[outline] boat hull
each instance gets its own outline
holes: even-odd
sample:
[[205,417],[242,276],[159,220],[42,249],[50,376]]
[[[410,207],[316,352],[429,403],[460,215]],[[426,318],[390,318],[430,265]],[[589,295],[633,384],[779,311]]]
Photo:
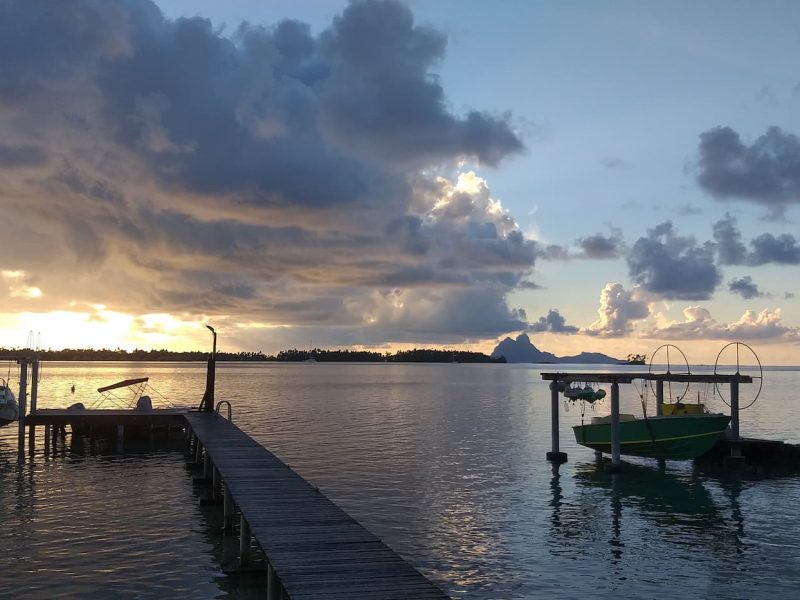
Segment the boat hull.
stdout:
[[[730,421],[730,416],[718,414],[712,415],[703,415],[656,417],[620,422],[620,451],[622,455],[681,460],[696,458],[708,452],[723,435]],[[605,453],[611,453],[611,423],[581,425],[573,427],[576,441],[580,444]]]

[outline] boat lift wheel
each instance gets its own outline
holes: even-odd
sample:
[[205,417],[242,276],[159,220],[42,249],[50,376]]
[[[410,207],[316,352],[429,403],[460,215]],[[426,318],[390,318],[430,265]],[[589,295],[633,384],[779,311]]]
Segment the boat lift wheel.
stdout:
[[[653,370],[654,360],[661,351],[666,355],[666,374],[672,373],[671,369],[672,365],[670,357],[670,349],[676,351],[682,357],[685,367],[685,371],[677,371],[676,374],[690,374],[690,369],[687,357],[681,349],[675,345],[671,344],[663,344],[656,349],[651,356],[648,371],[649,374],[654,374]],[[690,382],[686,382],[683,391],[676,396],[676,400],[680,401],[685,397],[688,392]],[[667,380],[668,386],[670,403],[672,399],[671,382]],[[653,381],[650,379],[649,384],[650,388],[655,396],[657,392],[653,386]]]
[[[736,369],[735,374],[739,376],[742,366],[740,352],[741,348],[747,349],[757,364],[749,366],[745,365],[746,370],[757,371],[759,375],[751,375],[752,379],[758,379],[759,385],[754,397],[747,405],[740,405],[739,409],[740,411],[751,407],[756,401],[760,395],[763,385],[763,367],[755,351],[747,344],[739,341],[727,343],[720,351],[715,362],[714,371],[714,375],[723,374],[721,370],[723,366],[720,361],[726,351],[733,346],[735,346],[736,360]],[[715,383],[715,389],[720,398],[726,405],[730,407],[730,403],[723,393],[718,383]]]

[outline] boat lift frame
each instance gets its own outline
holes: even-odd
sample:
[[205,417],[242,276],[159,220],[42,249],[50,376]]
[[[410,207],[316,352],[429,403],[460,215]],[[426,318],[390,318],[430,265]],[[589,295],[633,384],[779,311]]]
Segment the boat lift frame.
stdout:
[[631,384],[635,379],[656,383],[656,416],[663,415],[664,382],[720,384],[730,384],[731,432],[731,455],[725,460],[736,465],[743,463],[743,457],[741,452],[739,424],[739,383],[753,383],[750,375],[732,374],[644,373],[640,372],[620,373],[551,372],[541,374],[543,380],[550,381],[551,403],[551,450],[546,455],[547,460],[559,464],[567,461],[567,454],[560,451],[559,440],[559,383],[569,384],[578,382],[610,384],[612,462],[609,470],[618,471],[622,468],[620,440],[619,384]]

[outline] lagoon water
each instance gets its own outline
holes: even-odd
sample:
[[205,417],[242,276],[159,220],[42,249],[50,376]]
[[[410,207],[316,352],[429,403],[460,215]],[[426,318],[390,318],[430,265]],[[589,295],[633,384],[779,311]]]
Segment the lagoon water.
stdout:
[[[235,423],[278,455],[455,598],[696,597],[759,598],[794,595],[800,587],[800,476],[740,477],[695,469],[690,462],[668,462],[662,471],[655,460],[633,459],[627,472],[612,477],[596,467],[592,451],[576,445],[569,426],[582,422],[580,406],[561,405],[561,440],[570,460],[556,471],[544,459],[550,443],[550,400],[538,365],[387,364],[232,364],[218,366],[217,398],[231,401]],[[128,445],[120,455],[109,442],[69,439],[46,457],[40,439],[33,460],[19,469],[16,463],[16,425],[0,429],[0,597],[246,598],[264,593],[261,579],[225,575],[234,552],[219,535],[215,509],[200,509],[178,445],[150,449]],[[178,404],[197,405],[204,385],[204,365],[165,363],[44,363],[39,403],[42,408],[94,401],[99,386],[130,377],[150,376],[154,401],[162,395]],[[800,369],[768,369],[758,404],[742,413],[742,434],[800,443],[800,421],[795,392],[800,386]],[[637,390],[622,385],[622,411],[640,413]],[[689,398],[700,392],[713,410],[727,409],[716,395],[692,389]],[[608,414],[608,402],[599,405],[596,414]]]

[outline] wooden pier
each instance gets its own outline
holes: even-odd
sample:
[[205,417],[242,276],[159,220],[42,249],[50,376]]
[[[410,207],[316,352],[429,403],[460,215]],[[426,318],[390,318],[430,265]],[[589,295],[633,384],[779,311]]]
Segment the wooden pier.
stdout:
[[230,529],[235,504],[240,514],[240,555],[246,563],[253,536],[268,559],[268,600],[279,600],[284,592],[293,600],[349,598],[378,599],[440,599],[448,597],[376,537],[271,453],[229,421],[214,413],[204,412],[188,412],[185,417],[193,443],[193,456],[203,464],[205,476],[212,480],[213,494],[223,494],[226,530]]

